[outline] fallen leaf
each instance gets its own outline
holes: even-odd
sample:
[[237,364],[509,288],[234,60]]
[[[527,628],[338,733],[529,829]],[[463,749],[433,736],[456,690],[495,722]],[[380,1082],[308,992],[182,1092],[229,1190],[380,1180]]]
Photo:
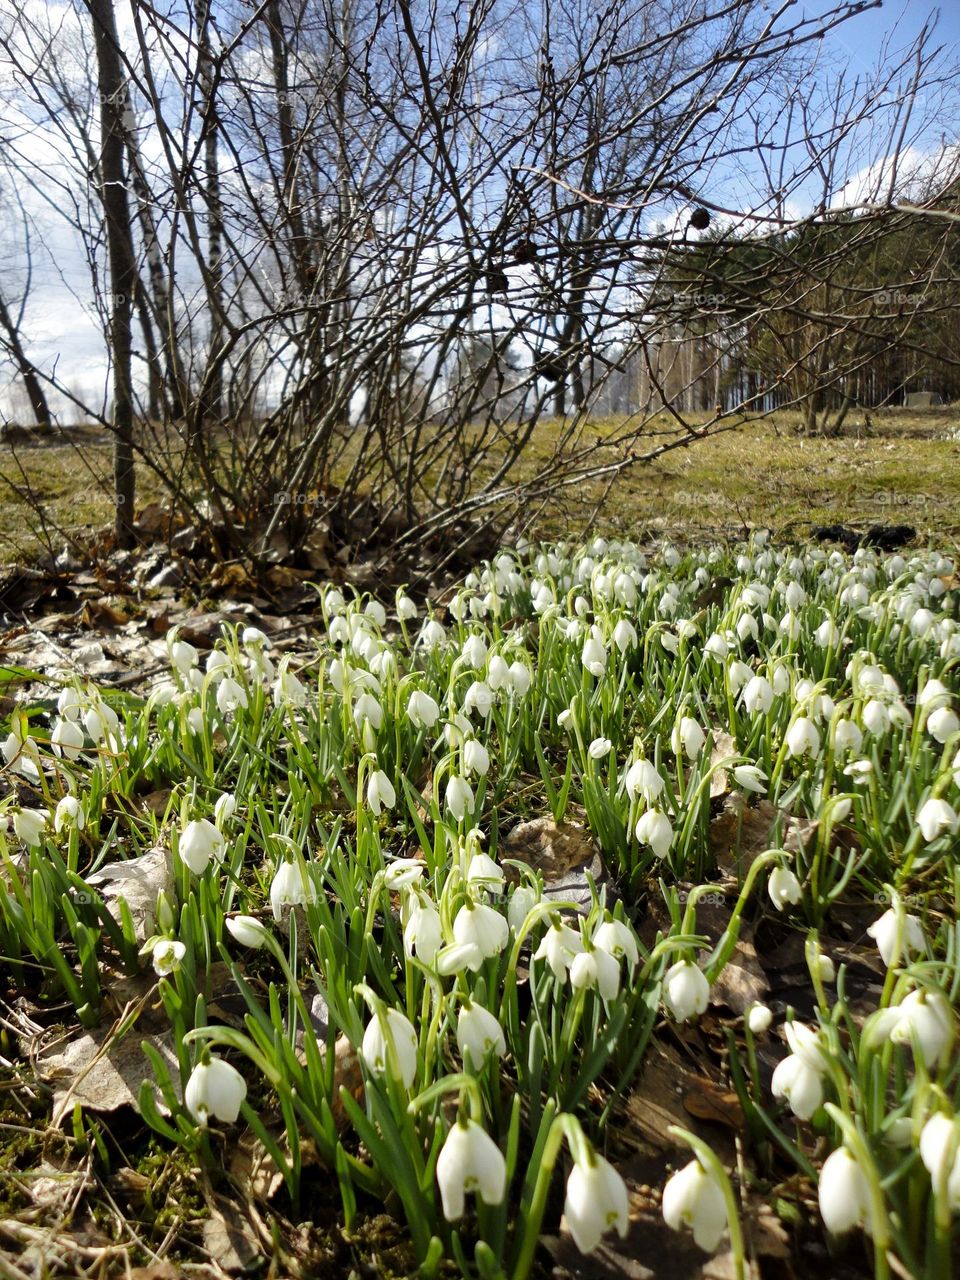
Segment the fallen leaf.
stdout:
[[[572,899],[582,909],[588,909],[592,901],[587,875],[592,877],[598,888],[606,884],[609,900],[613,889],[598,847],[589,833],[580,826],[570,823],[556,823],[552,818],[542,817],[519,824],[510,831],[503,843],[502,858],[521,862],[542,874],[544,898]],[[513,884],[519,880],[517,869],[505,865],[505,875]]]
[[[38,1059],[38,1073],[53,1090],[52,1125],[57,1128],[77,1103],[92,1111],[111,1112],[125,1105],[137,1110],[141,1082],[153,1079],[153,1069],[141,1046],[141,1037],[135,1028],[119,1039],[112,1031],[84,1034],[56,1049],[40,1055]],[[175,1091],[180,1092],[180,1070],[171,1032],[148,1039],[168,1066]],[[167,1109],[158,1093],[156,1101],[159,1110],[166,1115]]]
[[87,883],[100,892],[112,916],[119,921],[121,917],[119,900],[124,898],[130,911],[138,940],[142,943],[154,934],[158,895],[162,891],[172,898],[174,884],[171,852],[166,848],[157,847],[144,854],[126,861],[107,864],[87,878]]
[[707,1077],[698,1077],[686,1087],[683,1097],[683,1107],[690,1115],[738,1130],[743,1128],[744,1117],[740,1102],[736,1093],[724,1088]]

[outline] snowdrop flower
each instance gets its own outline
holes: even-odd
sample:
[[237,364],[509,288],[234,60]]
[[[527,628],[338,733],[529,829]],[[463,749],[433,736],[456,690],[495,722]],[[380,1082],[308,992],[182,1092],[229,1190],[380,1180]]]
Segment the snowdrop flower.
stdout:
[[76,828],[79,832],[85,825],[85,815],[83,805],[76,796],[66,794],[58,803],[54,815],[54,826],[55,832],[59,833],[66,828]]
[[759,627],[756,619],[751,613],[744,613],[738,619],[736,625],[736,633],[738,638],[742,643],[749,639],[757,640],[759,633]]
[[598,925],[593,935],[592,942],[594,947],[605,951],[617,960],[625,957],[631,970],[635,967],[639,960],[639,951],[635,935],[629,926],[620,920],[612,918]]
[[808,1120],[823,1102],[822,1076],[827,1067],[821,1051],[819,1033],[799,1022],[788,1022],[783,1027],[792,1052],[780,1062],[774,1072],[771,1087],[774,1097],[786,1099],[795,1115],[802,1120]]
[[788,755],[792,757],[799,757],[807,754],[815,757],[820,751],[820,736],[816,727],[810,719],[801,716],[792,723],[786,737]]
[[912,616],[909,624],[910,630],[914,636],[920,639],[926,638],[930,633],[936,620],[935,615],[929,610],[925,608],[919,608]]
[[820,978],[824,983],[831,984],[836,980],[836,969],[832,958],[828,955],[822,953],[817,955],[816,961],[817,971]]
[[468,1052],[474,1069],[478,1069],[490,1053],[501,1059],[506,1053],[506,1043],[502,1028],[496,1017],[481,1005],[466,1000],[461,1007],[458,1017],[456,1035],[459,1052],[466,1065]]
[[467,738],[462,747],[464,774],[474,773],[480,776],[486,776],[490,766],[490,759],[488,751],[480,742],[473,738]]
[[474,633],[469,635],[462,646],[461,655],[464,665],[480,670],[484,665],[487,657],[487,645],[482,636]]
[[714,1178],[701,1164],[699,1160],[695,1159],[671,1176],[664,1187],[662,1198],[662,1212],[664,1220],[671,1229],[679,1231],[686,1227],[691,1228],[696,1244],[702,1249],[713,1253],[728,1225],[726,1205],[722,1190]]
[[79,720],[83,709],[83,699],[79,690],[71,686],[62,689],[57,700],[57,709],[60,716],[66,720],[75,721]]
[[620,962],[603,949],[593,948],[584,951],[575,956],[570,966],[569,973],[571,985],[575,990],[596,988],[604,1001],[609,1002],[615,999],[620,987]]
[[392,783],[386,773],[378,769],[371,771],[367,779],[366,798],[369,807],[375,816],[379,817],[382,808],[392,809],[396,802],[396,793]]
[[889,1030],[889,1039],[895,1043],[913,1045],[915,1037],[919,1045],[921,1056],[928,1070],[934,1070],[952,1044],[954,1036],[954,1023],[952,1010],[948,1001],[942,992],[923,989],[918,989],[908,994],[896,1008],[899,1016]]
[[232,937],[242,946],[252,949],[260,949],[265,945],[268,936],[266,927],[255,917],[243,914],[225,918],[225,924]]
[[772,1011],[765,1005],[757,1003],[750,1006],[747,1016],[747,1024],[752,1034],[757,1035],[763,1034],[770,1028],[773,1018]]
[[228,824],[235,814],[237,807],[237,800],[235,794],[230,792],[225,792],[220,795],[214,805],[214,821],[216,826],[221,829]]
[[727,674],[732,692],[736,695],[750,682],[754,674],[751,668],[746,664],[737,660],[732,660],[727,667]]
[[467,902],[460,908],[453,922],[454,941],[460,945],[473,944],[479,952],[479,961],[467,966],[475,971],[483,960],[499,954],[507,944],[509,937],[509,929],[506,918],[494,908],[481,904]]
[[674,755],[679,757],[682,750],[690,760],[696,759],[700,754],[705,744],[706,737],[699,723],[693,718],[689,716],[682,716],[675,725],[671,737],[671,747]]
[[820,1172],[818,1191],[820,1211],[825,1225],[831,1234],[843,1234],[860,1224],[869,1227],[871,1194],[868,1180],[853,1154],[845,1147],[840,1147],[827,1157]]
[[359,729],[367,721],[375,731],[379,731],[383,720],[383,709],[379,702],[371,693],[365,691],[359,695],[354,705],[353,712],[354,722]]
[[405,1015],[395,1008],[388,1008],[374,1015],[367,1026],[361,1043],[361,1056],[367,1068],[374,1076],[381,1077],[388,1075],[401,1082],[405,1090],[410,1089],[416,1076],[417,1066],[417,1036],[414,1028]]
[[119,720],[117,714],[105,703],[99,701],[89,706],[84,714],[83,721],[86,731],[92,742],[97,743],[103,739],[117,734],[119,727]]
[[864,705],[861,714],[861,719],[866,730],[875,736],[881,736],[889,730],[891,722],[890,712],[884,704],[876,699],[872,699]]
[[486,1205],[498,1205],[502,1203],[506,1189],[506,1167],[503,1155],[490,1136],[474,1120],[459,1120],[451,1127],[437,1160],[436,1173],[445,1219],[455,1221],[463,1216],[466,1193],[475,1191]]
[[538,892],[528,884],[523,884],[514,889],[508,904],[507,915],[509,928],[515,933],[519,932],[531,911],[539,902]]
[[668,817],[658,810],[649,809],[641,816],[636,825],[635,832],[638,841],[650,847],[657,858],[665,858],[669,851],[673,836],[673,829]]
[[596,1248],[605,1232],[615,1228],[622,1239],[626,1236],[629,1226],[629,1201],[626,1186],[621,1176],[609,1162],[597,1153],[591,1152],[591,1159],[575,1162],[567,1181],[564,1208],[566,1226],[582,1254],[590,1253]]
[[483,681],[474,681],[468,689],[464,697],[463,706],[464,712],[469,715],[476,711],[481,717],[486,718],[492,709],[494,701],[494,695],[488,684]]
[[645,759],[634,760],[627,771],[624,778],[624,784],[627,794],[633,802],[640,795],[648,805],[654,803],[662,791],[664,786],[663,779],[653,764]]
[[247,1086],[241,1074],[231,1065],[216,1057],[210,1057],[208,1061],[202,1061],[195,1066],[187,1082],[184,1093],[184,1104],[197,1123],[205,1128],[211,1115],[227,1124],[237,1121],[241,1105],[246,1096]]
[[921,807],[916,815],[916,822],[926,842],[930,843],[946,831],[956,832],[960,819],[950,804],[939,798],[930,797]]
[[436,701],[427,693],[421,690],[414,690],[408,699],[406,711],[408,717],[417,729],[432,729],[436,724],[440,715],[440,709]]
[[169,646],[170,657],[173,667],[182,675],[188,674],[191,668],[197,665],[199,656],[197,649],[186,641],[174,640]]
[[181,860],[194,874],[202,875],[212,860],[222,861],[225,853],[225,840],[223,835],[214,824],[204,819],[190,821],[180,834],[178,842],[178,852]]
[[613,642],[622,656],[629,650],[636,647],[639,641],[636,629],[627,619],[620,619],[613,630],[612,636]]
[[768,882],[768,893],[771,900],[778,911],[782,912],[787,904],[796,904],[800,902],[802,897],[802,891],[800,883],[793,871],[786,867],[778,864],[770,874]]
[[945,744],[960,728],[960,719],[953,710],[948,707],[939,707],[929,714],[926,725],[928,731],[938,743]]
[[[84,730],[76,720],[58,719],[54,725],[51,734],[51,745],[56,755],[73,760],[77,759],[81,753],[84,742]],[[4,750],[5,758],[8,753]]]
[[519,660],[515,660],[510,666],[510,677],[514,692],[519,696],[523,696],[529,689],[532,682],[532,674],[528,666]]
[[867,929],[867,933],[874,939],[884,964],[889,968],[897,960],[902,964],[907,964],[914,953],[923,953],[926,949],[926,942],[919,918],[891,907]]
[[404,622],[415,620],[417,618],[418,612],[416,604],[409,596],[398,594],[396,601],[396,614],[399,621]]
[[565,924],[555,921],[547,931],[534,955],[534,960],[546,960],[556,979],[562,983],[566,978],[567,972],[575,957],[583,952],[583,941],[581,935]]
[[154,969],[158,976],[165,977],[178,970],[186,953],[186,945],[179,941],[162,938],[157,941],[152,950],[152,961]]
[[729,650],[726,642],[722,636],[714,632],[706,641],[704,647],[704,651],[712,657],[719,661],[723,661],[727,658]]
[[270,897],[272,910],[275,921],[280,922],[285,907],[304,906],[317,902],[317,891],[306,869],[297,861],[284,861],[278,869],[271,884]]
[[411,886],[419,882],[425,872],[425,863],[419,859],[412,857],[393,859],[386,868],[383,874],[385,887],[391,891]]
[[505,688],[510,682],[510,669],[504,658],[500,654],[495,654],[490,659],[487,670],[487,684],[495,691]]
[[462,822],[468,812],[472,814],[475,803],[475,798],[472,789],[466,779],[457,775],[452,775],[448,780],[445,791],[445,804],[457,822]]
[[766,790],[767,776],[755,765],[741,765],[734,768],[733,775],[736,782],[743,790],[762,795]]
[[699,1016],[706,1010],[709,1000],[710,984],[700,968],[688,960],[681,960],[673,965],[665,974],[663,988],[663,1002],[668,1012],[675,1021],[683,1022]]
[[828,615],[814,633],[817,644],[823,648],[833,648],[839,643],[840,633],[833,619]]
[[949,706],[951,699],[951,694],[944,684],[940,680],[931,679],[926,682],[917,699],[918,705],[931,711],[944,707]]
[[277,677],[273,689],[273,701],[276,706],[301,707],[307,704],[308,697],[306,688],[296,675],[289,670],[289,657],[284,657],[281,661]]
[[585,669],[597,678],[603,676],[605,670],[607,658],[606,652],[602,644],[595,637],[591,636],[585,641],[582,652],[582,663]]
[[364,614],[372,619],[378,627],[382,628],[386,622],[386,612],[383,605],[379,602],[371,598],[366,603],[364,607]]
[[221,680],[217,687],[216,698],[218,708],[223,716],[239,708],[244,709],[248,706],[248,698],[244,687],[231,677],[228,676]]
[[765,677],[757,675],[751,678],[744,687],[741,694],[741,698],[744,708],[748,714],[766,714],[772,707],[774,696],[773,688]]
[[833,745],[836,752],[840,753],[849,751],[855,753],[859,752],[862,746],[863,735],[858,725],[852,719],[840,718],[835,722],[833,730]]
[[924,1123],[919,1142],[919,1153],[936,1191],[946,1183],[949,1200],[952,1208],[960,1207],[960,1133],[955,1120],[942,1113],[935,1113]]
[[438,910],[431,900],[421,893],[416,892],[410,895],[406,909],[406,922],[403,929],[404,949],[408,957],[416,953],[419,959],[428,965],[432,964],[443,942],[441,920]]
[[504,874],[502,869],[491,856],[483,852],[476,852],[470,859],[467,871],[467,883],[474,887],[497,893],[502,892],[505,880]]

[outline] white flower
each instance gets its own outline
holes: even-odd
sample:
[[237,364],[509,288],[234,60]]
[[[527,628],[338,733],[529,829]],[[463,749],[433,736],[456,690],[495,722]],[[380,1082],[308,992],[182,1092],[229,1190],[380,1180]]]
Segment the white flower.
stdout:
[[170,645],[170,656],[173,667],[182,674],[187,674],[191,668],[197,665],[198,659],[198,651],[193,645],[185,641],[177,640]]
[[706,1010],[709,1000],[710,986],[706,977],[700,968],[688,960],[681,960],[672,966],[665,975],[663,985],[663,1002],[668,1012],[676,1021],[683,1022],[699,1016]]
[[840,639],[840,632],[832,618],[826,617],[814,633],[817,644],[824,648],[835,647]]
[[460,945],[473,944],[478,950],[480,959],[474,964],[467,966],[474,970],[479,969],[482,960],[499,954],[507,944],[509,937],[509,927],[506,919],[500,912],[489,906],[467,902],[460,908],[453,922],[454,941]]
[[821,1052],[819,1036],[815,1031],[801,1023],[787,1022],[784,1028],[792,1053],[782,1060],[774,1071],[771,1086],[774,1097],[786,1098],[794,1114],[801,1120],[808,1120],[823,1102],[822,1076],[827,1066]]
[[753,677],[753,671],[748,665],[737,660],[732,660],[727,669],[727,674],[732,692],[736,695]]
[[627,793],[632,801],[637,799],[641,795],[648,805],[654,803],[663,789],[664,783],[663,779],[653,764],[645,759],[639,759],[632,763],[626,773],[624,783]]
[[728,655],[728,647],[726,642],[720,634],[714,633],[707,640],[704,646],[705,652],[719,661],[725,660]]
[[863,739],[863,735],[858,725],[852,719],[842,718],[835,722],[833,733],[833,743],[835,751],[840,752],[850,751],[856,753],[860,751]]
[[381,770],[371,770],[368,777],[366,795],[367,803],[375,816],[379,816],[382,808],[392,809],[396,802],[396,793],[392,783],[386,773]]
[[779,865],[771,872],[768,882],[768,893],[773,904],[778,911],[782,912],[787,904],[796,904],[800,902],[802,897],[802,891],[800,883],[795,874],[789,868]]
[[35,809],[28,808],[17,811],[13,816],[14,831],[23,844],[32,847],[39,847],[42,842],[42,834],[50,816],[49,811],[45,809]]
[[757,766],[749,765],[742,765],[734,768],[733,773],[736,783],[745,790],[758,794],[763,794],[766,790],[767,777]]
[[926,682],[917,699],[919,706],[931,710],[948,706],[951,700],[951,693],[939,679],[931,679]]
[[61,832],[65,827],[74,827],[78,830],[84,829],[85,821],[85,815],[83,805],[74,795],[66,795],[58,802],[54,816],[54,828],[57,833]]
[[490,1136],[473,1120],[456,1121],[451,1128],[437,1159],[436,1173],[445,1219],[456,1222],[464,1213],[465,1193],[475,1191],[487,1205],[502,1204],[506,1189],[506,1167],[503,1155]]
[[890,729],[890,715],[886,705],[876,699],[872,699],[865,704],[861,713],[861,718],[866,730],[875,736],[882,736]]
[[938,743],[945,744],[960,728],[960,719],[953,710],[947,707],[939,707],[930,713],[926,723],[926,727],[928,731]]
[[539,903],[539,898],[535,889],[526,883],[517,887],[513,892],[510,898],[507,911],[508,926],[515,933],[521,929],[530,912]]
[[92,742],[97,743],[106,737],[117,734],[119,723],[117,714],[106,703],[97,702],[88,708],[83,717],[84,727]]
[[921,806],[916,816],[916,821],[926,842],[930,843],[945,831],[956,832],[960,820],[951,805],[939,798],[930,798]]
[[200,1126],[206,1127],[210,1114],[227,1123],[234,1123],[239,1115],[241,1105],[246,1096],[247,1086],[241,1074],[231,1065],[216,1057],[211,1057],[208,1062],[200,1062],[194,1068],[188,1080],[184,1093],[184,1105]]
[[492,1053],[501,1059],[506,1053],[506,1044],[503,1031],[496,1017],[483,1006],[468,1001],[461,1007],[458,1017],[456,1034],[458,1049],[465,1063],[469,1052],[474,1070],[479,1068],[488,1054]]
[[608,1003],[616,998],[620,984],[620,962],[604,949],[594,947],[575,956],[570,966],[569,973],[571,985],[574,989],[597,989],[602,999]]
[[810,719],[800,716],[792,723],[786,737],[787,750],[789,755],[795,757],[806,755],[816,756],[820,749],[820,736],[816,727]]
[[768,680],[764,676],[754,675],[742,689],[741,698],[744,708],[748,714],[766,714],[772,707],[774,696],[774,691]]
[[487,668],[487,684],[496,692],[510,684],[510,669],[504,658],[498,654],[494,654],[489,660]]
[[490,855],[483,852],[475,852],[470,859],[467,874],[467,881],[472,886],[488,890],[490,892],[498,892],[502,891],[505,879],[503,870]]
[[949,1002],[941,992],[919,989],[908,994],[896,1008],[898,1016],[889,1031],[889,1039],[897,1044],[913,1045],[915,1035],[919,1046],[921,1055],[928,1070],[936,1067],[952,1043],[954,1035],[954,1020]]
[[366,1027],[361,1046],[361,1056],[369,1071],[376,1076],[383,1076],[389,1073],[392,1078],[400,1080],[404,1088],[409,1090],[416,1076],[417,1064],[417,1036],[414,1028],[405,1015],[395,1008],[387,1008],[380,1014],[374,1015]]
[[73,761],[80,755],[84,741],[84,730],[76,720],[58,719],[51,732],[51,744],[55,753]]
[[597,678],[603,676],[606,667],[607,655],[602,643],[591,635],[585,642],[582,651],[582,663],[585,669]]
[[69,686],[62,689],[57,700],[57,709],[60,716],[67,720],[74,721],[79,720],[83,707],[83,701],[80,691],[73,687]]
[[384,883],[388,889],[393,890],[404,888],[417,882],[422,878],[426,867],[422,860],[412,857],[393,859],[384,871]]
[[214,805],[214,820],[217,827],[221,830],[233,817],[237,808],[237,799],[234,793],[226,792],[220,795]]
[[488,751],[480,742],[473,738],[469,738],[464,741],[462,750],[464,774],[474,773],[480,776],[486,776],[490,766],[490,759]]
[[231,677],[225,677],[217,686],[216,701],[220,712],[224,715],[238,708],[246,708],[248,704],[247,694],[243,687]]
[[818,1191],[820,1210],[825,1226],[833,1234],[841,1234],[859,1225],[870,1225],[870,1187],[866,1176],[852,1153],[844,1147],[840,1147],[827,1157],[820,1172]]
[[409,596],[403,595],[398,595],[396,601],[396,614],[398,619],[403,622],[414,620],[417,618],[418,611],[415,603]]
[[610,739],[603,737],[599,737],[591,741],[588,747],[588,754],[591,759],[600,760],[606,757],[612,749],[612,743]]
[[406,956],[411,956],[414,952],[426,964],[432,964],[443,942],[441,919],[438,911],[433,902],[422,893],[417,892],[411,895],[406,908],[406,922],[403,930],[404,948]]
[[960,1132],[955,1120],[942,1113],[935,1113],[924,1124],[919,1141],[919,1152],[923,1163],[929,1174],[935,1190],[942,1186],[946,1180],[949,1199],[952,1207],[960,1207]]
[[772,1011],[765,1005],[757,1003],[750,1006],[747,1017],[747,1023],[751,1032],[755,1035],[764,1034],[772,1024],[773,1016]]
[[671,1229],[679,1231],[688,1226],[692,1230],[695,1242],[702,1249],[713,1253],[728,1225],[726,1205],[723,1193],[713,1176],[705,1170],[698,1160],[694,1159],[671,1177],[665,1185],[662,1195],[662,1211],[664,1220]]
[[671,737],[671,747],[675,756],[679,756],[682,750],[690,760],[697,758],[705,746],[706,737],[699,723],[693,718],[689,716],[682,716],[675,725]]
[[259,949],[265,945],[267,937],[267,931],[264,925],[255,917],[248,915],[241,914],[236,916],[226,918],[225,923],[229,932],[240,945],[252,949]]
[[613,630],[612,637],[613,643],[621,654],[625,654],[630,649],[636,647],[639,641],[636,629],[627,619],[620,619]]
[[510,664],[510,679],[514,691],[521,697],[528,691],[532,682],[532,674],[529,667],[521,661],[517,660]]
[[307,703],[308,697],[306,688],[296,675],[288,670],[288,658],[284,658],[281,662],[278,674],[273,690],[273,699],[276,706],[286,705],[293,707],[302,707]]
[[636,825],[635,832],[638,841],[649,846],[656,857],[662,858],[666,857],[673,839],[673,828],[668,818],[658,810],[650,809],[641,816]]
[[273,915],[277,923],[281,920],[284,908],[290,906],[304,906],[317,901],[317,892],[305,868],[297,861],[284,861],[278,869],[271,884],[270,897]]
[[926,951],[926,942],[919,918],[913,915],[899,913],[896,908],[891,907],[867,929],[867,933],[874,939],[882,959],[888,968],[894,963],[896,957],[902,965],[908,963],[912,954]]
[[452,775],[447,782],[445,793],[446,806],[458,822],[462,822],[468,812],[472,814],[475,803],[475,798],[472,789],[466,779],[457,775]]
[[590,1253],[596,1248],[605,1232],[615,1228],[622,1239],[626,1236],[629,1225],[629,1201],[626,1186],[621,1176],[607,1160],[594,1152],[591,1162],[575,1162],[567,1181],[564,1208],[564,1218],[569,1231],[581,1253]]
[[594,947],[602,949],[619,961],[625,957],[631,970],[639,962],[639,951],[635,935],[629,926],[619,919],[610,919],[600,924],[595,930],[592,940]]
[[463,706],[464,711],[468,716],[475,710],[481,717],[485,718],[489,715],[494,703],[494,693],[485,681],[474,681],[468,689],[464,697]]
[[383,720],[383,708],[374,695],[365,691],[359,695],[353,709],[353,717],[357,727],[362,728],[364,721],[368,721],[371,726],[375,731],[379,731]]
[[567,972],[575,957],[583,951],[583,942],[580,934],[564,924],[555,922],[548,929],[534,955],[534,960],[546,960],[557,980],[561,982],[565,980]]
[[169,975],[179,969],[186,952],[186,945],[180,941],[163,938],[156,942],[152,952],[152,962],[156,973],[161,977]]
[[203,873],[213,859],[222,860],[225,852],[225,842],[223,834],[214,825],[205,819],[190,821],[180,834],[178,842],[178,853],[185,865],[195,874],[199,875]]
[[465,666],[480,670],[485,665],[487,654],[487,644],[481,635],[475,633],[469,635],[464,642],[461,652],[461,657]]

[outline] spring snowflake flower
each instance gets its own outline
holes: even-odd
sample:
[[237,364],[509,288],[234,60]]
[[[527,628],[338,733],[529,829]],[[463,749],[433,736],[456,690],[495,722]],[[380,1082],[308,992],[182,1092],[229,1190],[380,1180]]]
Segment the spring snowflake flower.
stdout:
[[417,1066],[417,1038],[415,1029],[403,1013],[393,1008],[388,1008],[380,1015],[374,1015],[366,1027],[361,1046],[361,1056],[370,1073],[381,1078],[388,1074],[402,1083],[404,1089],[409,1090],[416,1076]]
[[702,1165],[699,1160],[694,1159],[673,1175],[665,1185],[662,1196],[662,1212],[664,1220],[671,1229],[679,1231],[686,1227],[692,1231],[695,1242],[702,1249],[712,1252],[716,1249],[728,1225],[726,1205],[722,1190],[712,1175]]
[[854,1156],[846,1147],[840,1147],[827,1157],[820,1172],[818,1191],[820,1211],[825,1225],[831,1234],[841,1235],[859,1225],[869,1226],[871,1197],[868,1179]]
[[506,1192],[506,1167],[503,1154],[489,1135],[474,1120],[459,1120],[451,1127],[437,1160],[436,1173],[445,1219],[456,1222],[464,1213],[466,1192],[476,1192],[486,1205],[498,1205],[502,1203]]
[[700,968],[688,960],[681,960],[672,966],[665,975],[663,985],[663,1002],[669,1014],[675,1021],[684,1022],[699,1016],[706,1010],[709,1000],[710,986],[706,977]]
[[626,1186],[621,1176],[609,1162],[597,1153],[592,1153],[592,1160],[576,1161],[567,1180],[563,1219],[581,1254],[587,1254],[596,1249],[603,1235],[614,1228],[622,1239],[626,1236],[629,1226],[629,1201]]
[[246,1096],[247,1086],[241,1074],[231,1065],[216,1057],[211,1057],[208,1061],[198,1063],[189,1077],[184,1093],[184,1104],[197,1123],[202,1127],[206,1127],[210,1115],[228,1124],[237,1121],[241,1105]]

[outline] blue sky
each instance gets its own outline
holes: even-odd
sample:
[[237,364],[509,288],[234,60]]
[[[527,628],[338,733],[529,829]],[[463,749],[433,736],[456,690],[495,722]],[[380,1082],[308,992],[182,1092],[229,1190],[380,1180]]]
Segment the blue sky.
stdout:
[[852,70],[859,64],[865,69],[874,66],[885,40],[890,40],[890,51],[907,47],[931,17],[939,14],[935,42],[948,45],[960,43],[960,0],[945,0],[941,5],[928,0],[884,0],[883,8],[866,12],[851,19],[829,37],[837,51],[848,56]]

